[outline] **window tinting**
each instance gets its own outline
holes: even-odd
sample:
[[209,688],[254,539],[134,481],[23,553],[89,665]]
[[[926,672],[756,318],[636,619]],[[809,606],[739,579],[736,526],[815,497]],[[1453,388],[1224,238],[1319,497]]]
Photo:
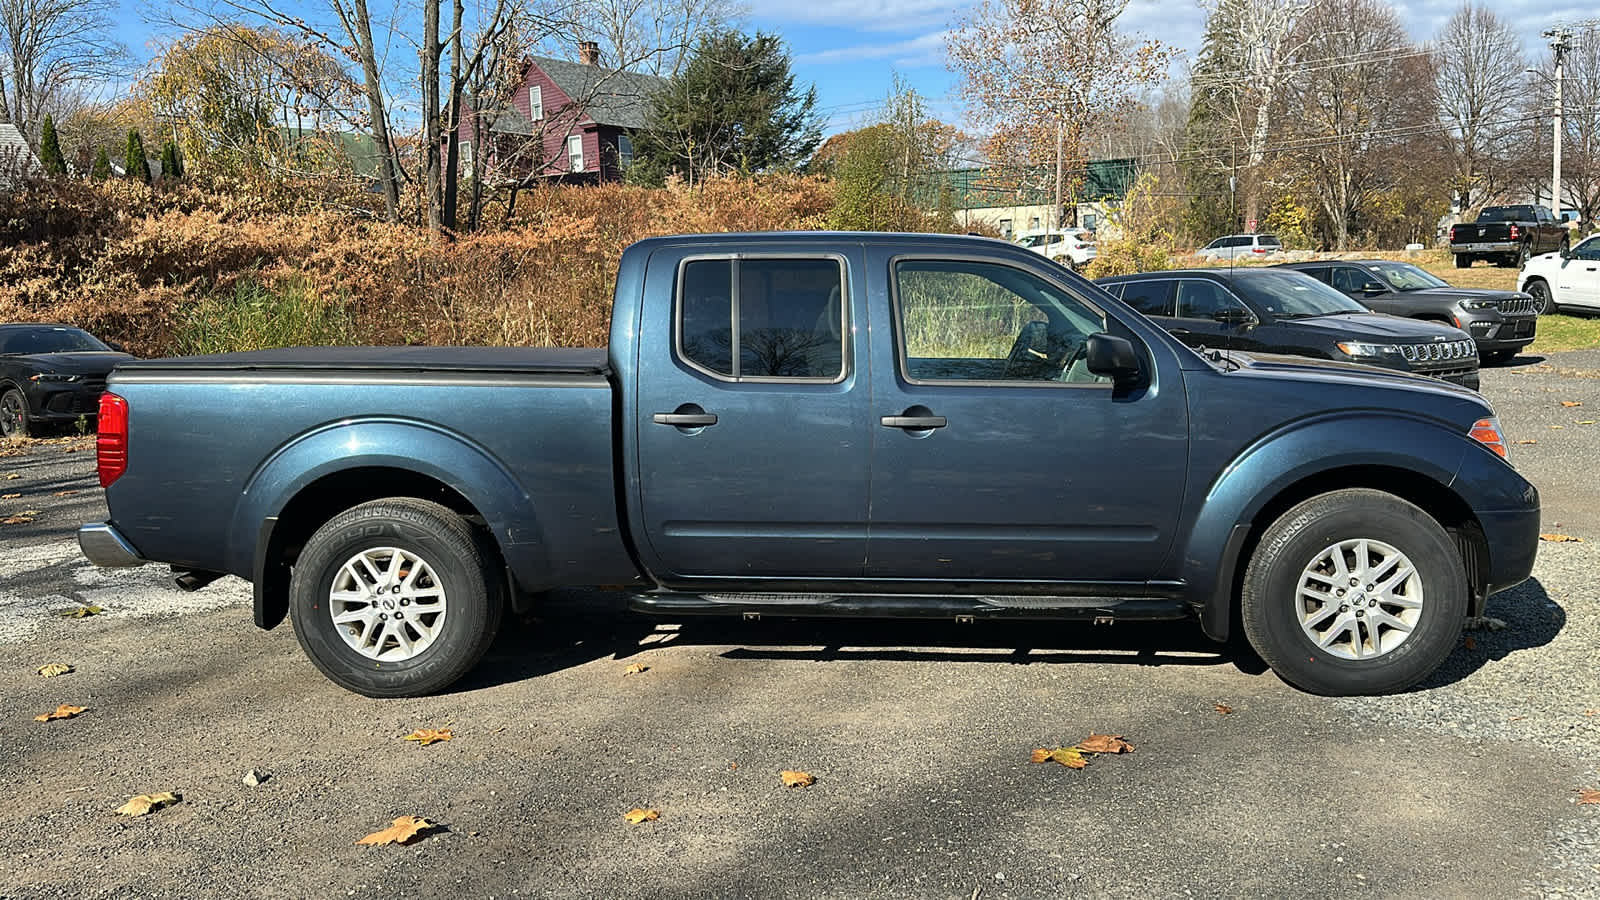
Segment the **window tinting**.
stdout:
[[0,330],[0,354],[28,354],[91,351],[109,351],[109,347],[86,332],[73,328],[43,326],[43,327],[8,330]]
[[1348,266],[1341,266],[1333,268],[1331,282],[1334,288],[1342,292],[1349,294],[1361,293],[1363,287],[1367,282],[1376,280],[1360,269]]
[[[680,320],[679,352],[683,358],[719,375],[743,378],[799,378],[836,379],[843,373],[843,281],[840,263],[827,259],[755,259],[693,260],[684,266],[679,300]],[[733,326],[736,314],[738,327],[736,338]]]
[[1172,302],[1173,284],[1170,280],[1126,282],[1122,298],[1126,303],[1142,314],[1149,316],[1169,317],[1173,315],[1173,306]]
[[1267,247],[1280,247],[1282,246],[1278,238],[1273,235],[1259,235],[1257,239],[1258,246]]
[[896,266],[900,345],[906,376],[917,380],[1012,381],[1099,383],[1107,380],[1088,372],[1085,358],[1087,337],[1106,328],[1103,317],[1073,297],[1026,272],[1006,266],[978,262],[947,260],[906,260]]
[[1177,318],[1212,319],[1217,311],[1227,308],[1243,308],[1241,304],[1219,285],[1207,280],[1180,280],[1177,285]]

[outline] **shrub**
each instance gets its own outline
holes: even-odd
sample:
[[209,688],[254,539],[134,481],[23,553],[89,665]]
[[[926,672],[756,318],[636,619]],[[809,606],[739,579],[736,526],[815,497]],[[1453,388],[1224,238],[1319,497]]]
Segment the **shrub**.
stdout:
[[47,175],[56,176],[65,175],[67,170],[65,157],[61,148],[57,131],[52,116],[46,115],[42,127],[39,158],[43,170]]

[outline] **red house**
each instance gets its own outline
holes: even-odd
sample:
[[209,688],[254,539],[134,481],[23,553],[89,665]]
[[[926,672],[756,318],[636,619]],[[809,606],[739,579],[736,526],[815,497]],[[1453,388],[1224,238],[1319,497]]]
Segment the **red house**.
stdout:
[[463,173],[491,180],[525,182],[541,178],[593,183],[620,180],[633,157],[631,132],[645,127],[652,95],[665,85],[665,78],[609,69],[598,66],[598,46],[593,42],[581,42],[579,63],[545,57],[524,58],[520,75],[507,104],[468,111],[458,128]]

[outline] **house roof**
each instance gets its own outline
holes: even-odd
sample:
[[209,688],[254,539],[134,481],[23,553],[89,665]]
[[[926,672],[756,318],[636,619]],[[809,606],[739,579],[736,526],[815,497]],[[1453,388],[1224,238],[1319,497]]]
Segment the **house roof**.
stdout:
[[0,123],[0,163],[7,164],[13,159],[23,168],[30,171],[38,167],[38,160],[22,133],[11,123]]
[[646,125],[653,95],[666,85],[666,79],[652,75],[622,71],[547,57],[531,57],[532,61],[571,99],[582,106],[586,116],[597,124],[627,128],[641,128]]

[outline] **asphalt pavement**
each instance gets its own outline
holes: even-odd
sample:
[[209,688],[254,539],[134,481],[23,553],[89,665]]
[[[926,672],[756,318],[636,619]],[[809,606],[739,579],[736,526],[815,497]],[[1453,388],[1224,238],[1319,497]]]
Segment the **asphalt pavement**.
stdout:
[[[1484,387],[1514,442],[1513,461],[1542,489],[1546,529],[1585,540],[1543,544],[1533,580],[1490,601],[1491,626],[1469,632],[1442,671],[1418,690],[1390,698],[1331,699],[1308,696],[1203,639],[1196,627],[667,620],[630,616],[615,593],[561,592],[535,619],[509,623],[484,665],[448,695],[378,702],[336,689],[301,656],[289,626],[263,633],[250,624],[247,584],[232,578],[192,595],[170,587],[163,567],[101,573],[77,557],[71,531],[105,514],[88,443],[78,438],[1,451],[1,514],[0,543],[0,824],[0,897],[981,897],[1323,897],[1600,896],[1600,804],[1578,804],[1580,788],[1600,789],[1600,605],[1593,573],[1600,562],[1600,424],[1599,352],[1584,351],[1484,371]],[[1094,733],[1124,735],[1134,752],[1093,757],[1083,770],[1029,762],[1032,749],[1070,745]],[[407,814],[444,826],[411,846],[361,846],[355,842]],[[173,790],[182,801],[139,819],[114,813],[131,796]],[[416,728],[451,729],[452,740],[424,747],[402,739]],[[69,720],[33,721],[63,703],[89,708]],[[815,785],[784,788],[780,770],[811,772]],[[622,815],[634,807],[658,809],[657,820],[630,826]],[[57,661],[75,672],[45,679],[35,669]],[[86,604],[103,611],[81,619],[58,615]]]

